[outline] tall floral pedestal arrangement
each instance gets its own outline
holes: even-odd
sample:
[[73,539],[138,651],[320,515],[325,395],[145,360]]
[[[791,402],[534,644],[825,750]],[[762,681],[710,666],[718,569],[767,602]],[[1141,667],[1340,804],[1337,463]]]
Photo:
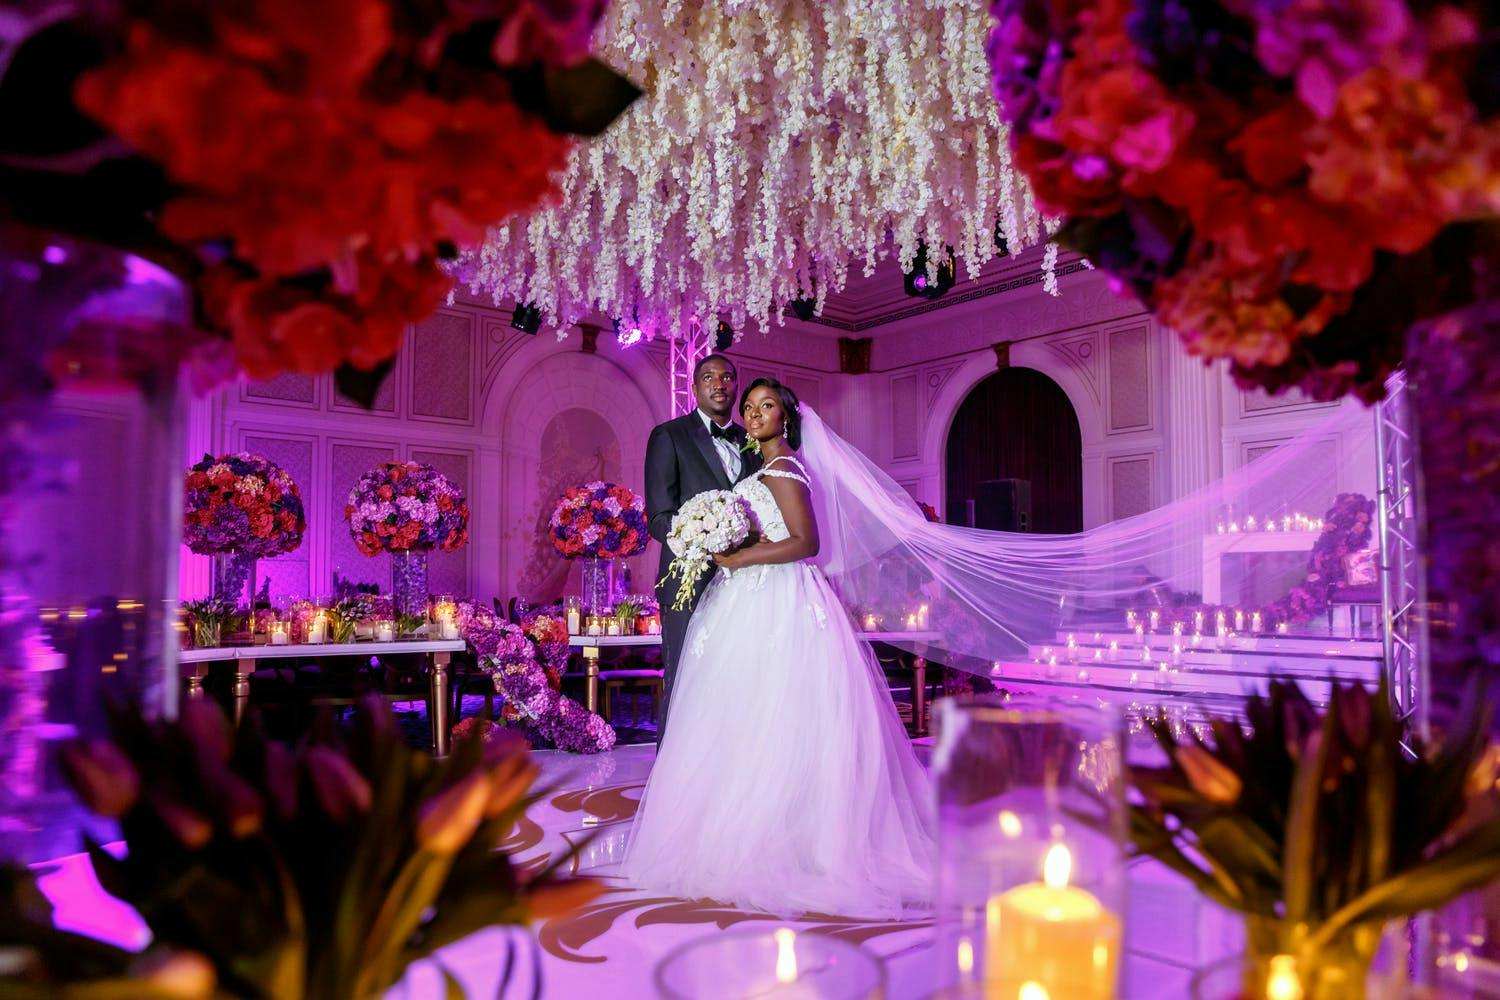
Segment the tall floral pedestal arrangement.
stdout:
[[69,797],[56,782],[54,732],[74,730],[87,736],[100,730],[104,696],[133,699],[153,718],[172,714],[177,702],[175,616],[181,494],[178,473],[185,421],[174,353],[189,327],[189,298],[178,280],[148,262],[108,247],[0,224],[0,347],[5,359],[0,366],[0,841],[3,851],[35,859],[77,849]]
[[361,552],[371,557],[388,551],[392,558],[392,608],[399,617],[414,617],[426,614],[428,599],[428,553],[433,550],[454,551],[468,542],[469,509],[462,489],[429,465],[412,462],[387,462],[364,474],[351,490],[345,510],[352,537]]
[[206,456],[187,470],[184,482],[183,540],[192,552],[212,556],[211,600],[188,607],[194,618],[195,644],[211,645],[223,619],[243,612],[250,631],[254,631],[255,570],[258,558],[271,558],[296,550],[302,543],[307,523],[299,487],[285,470],[262,456],[241,452]]
[[638,554],[646,548],[648,536],[644,499],[629,488],[612,483],[596,481],[567,489],[559,499],[549,521],[549,530],[554,547],[561,557],[583,559],[582,586],[583,612],[588,615],[604,615],[609,612],[614,592],[614,561]]
[[[1500,668],[1500,547],[1493,541],[1497,490],[1496,375],[1489,371],[1500,283],[1500,94],[1494,75],[1500,7],[1467,2],[1336,4],[1297,0],[1288,3],[1074,2],[995,0],[989,58],[1016,165],[1029,177],[1043,209],[1067,219],[1057,237],[1085,254],[1206,359],[1226,358],[1239,385],[1278,392],[1295,386],[1316,399],[1383,397],[1388,375],[1403,365],[1409,369],[1418,429],[1431,619],[1435,720],[1441,730],[1460,726],[1464,679]],[[1324,851],[1337,841],[1315,826],[1304,831],[1302,850]],[[1398,830],[1422,826],[1421,812],[1407,811]],[[1416,894],[1404,913],[1433,905]]]

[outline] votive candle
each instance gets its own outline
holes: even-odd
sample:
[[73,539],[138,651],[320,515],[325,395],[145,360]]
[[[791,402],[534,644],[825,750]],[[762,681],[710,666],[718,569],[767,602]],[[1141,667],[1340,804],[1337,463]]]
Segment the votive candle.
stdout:
[[1114,993],[1121,945],[1121,921],[1089,891],[1069,884],[1072,862],[1067,846],[1057,843],[1047,850],[1041,882],[1025,883],[989,898],[986,907],[987,968],[994,970],[986,983],[986,996],[1012,998],[1045,996],[1058,1000],[1110,1000]]

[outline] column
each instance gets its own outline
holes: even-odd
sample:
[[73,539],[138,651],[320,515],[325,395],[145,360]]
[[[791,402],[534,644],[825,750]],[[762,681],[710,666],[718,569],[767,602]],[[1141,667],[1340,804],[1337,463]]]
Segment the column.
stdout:
[[[1170,501],[1182,499],[1223,477],[1222,439],[1223,435],[1222,376],[1217,368],[1205,366],[1202,359],[1189,355],[1174,332],[1158,326],[1165,358],[1167,402],[1167,442]],[[1171,570],[1175,589],[1202,592],[1201,538],[1212,529],[1212,504],[1189,509],[1179,521]]]

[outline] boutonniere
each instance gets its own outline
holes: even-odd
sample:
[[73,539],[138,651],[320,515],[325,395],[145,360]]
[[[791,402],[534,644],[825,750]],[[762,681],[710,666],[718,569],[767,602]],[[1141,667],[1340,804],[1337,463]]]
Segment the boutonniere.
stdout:
[[761,444],[759,440],[747,435],[747,440],[740,450],[742,454],[751,453],[758,455],[761,453]]

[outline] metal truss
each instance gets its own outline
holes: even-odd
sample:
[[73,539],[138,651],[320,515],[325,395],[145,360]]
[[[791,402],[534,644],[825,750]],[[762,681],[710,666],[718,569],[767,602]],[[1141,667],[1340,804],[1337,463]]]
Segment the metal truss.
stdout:
[[1392,380],[1388,397],[1375,408],[1377,476],[1377,528],[1380,558],[1383,660],[1395,710],[1408,735],[1429,737],[1429,678],[1426,587],[1422,561],[1421,484],[1416,426],[1404,375]]
[[690,318],[686,331],[669,339],[669,386],[671,411],[674,416],[686,414],[695,407],[692,386],[693,369],[699,360],[709,353],[712,341],[712,331],[706,328],[697,316]]

